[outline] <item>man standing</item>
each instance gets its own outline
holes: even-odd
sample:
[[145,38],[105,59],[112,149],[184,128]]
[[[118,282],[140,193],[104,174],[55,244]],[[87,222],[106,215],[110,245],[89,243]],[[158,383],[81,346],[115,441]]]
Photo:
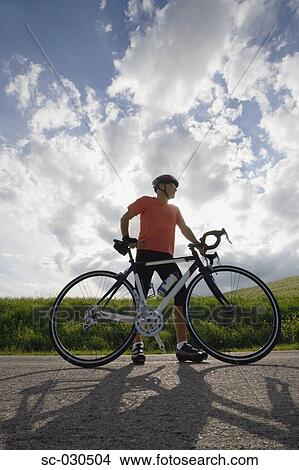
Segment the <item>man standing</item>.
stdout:
[[[136,261],[141,261],[145,262],[172,259],[173,257],[176,225],[178,225],[183,235],[192,243],[199,244],[191,229],[187,226],[178,208],[174,205],[167,202],[174,198],[179,184],[177,179],[171,175],[160,175],[152,181],[156,197],[143,196],[128,206],[128,211],[121,217],[121,229],[123,241],[131,242],[131,248],[137,247]],[[183,313],[183,305],[186,289],[184,285],[174,298],[173,317],[175,325],[177,341],[176,354],[178,361],[185,361],[200,362],[208,357],[207,352],[200,352],[187,343],[187,328]],[[178,278],[182,277],[181,271],[175,262],[151,267],[144,267],[138,271],[144,291],[145,298],[147,296],[153,274],[156,270],[163,281],[172,273]],[[144,347],[141,334],[137,334],[134,340],[131,359],[136,365],[145,363]],[[140,213],[140,231],[138,240],[129,236],[129,221]]]

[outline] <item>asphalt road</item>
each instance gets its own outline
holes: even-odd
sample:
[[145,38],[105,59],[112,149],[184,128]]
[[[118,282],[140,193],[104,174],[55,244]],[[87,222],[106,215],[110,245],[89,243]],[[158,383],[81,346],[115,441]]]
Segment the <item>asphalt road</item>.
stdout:
[[298,449],[298,365],[299,351],[282,352],[274,352],[256,364],[242,367],[229,365],[210,359],[203,364],[179,364],[174,355],[157,355],[148,357],[145,366],[132,366],[129,357],[124,356],[105,367],[91,370],[72,367],[57,356],[0,356],[0,412],[1,422],[0,449],[238,449]]

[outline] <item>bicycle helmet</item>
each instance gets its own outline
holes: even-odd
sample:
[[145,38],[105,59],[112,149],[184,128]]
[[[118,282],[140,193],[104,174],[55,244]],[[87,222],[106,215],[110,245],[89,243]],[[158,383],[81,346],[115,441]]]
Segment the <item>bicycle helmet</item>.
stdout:
[[152,184],[154,188],[155,192],[157,192],[157,188],[159,184],[163,183],[165,184],[170,183],[174,183],[177,189],[179,185],[179,184],[178,180],[172,175],[166,174],[156,177],[152,182]]

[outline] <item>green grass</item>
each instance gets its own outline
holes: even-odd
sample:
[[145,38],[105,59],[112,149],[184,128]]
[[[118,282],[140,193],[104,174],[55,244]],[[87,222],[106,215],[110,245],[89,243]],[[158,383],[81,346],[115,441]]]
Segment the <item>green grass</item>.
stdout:
[[[7,298],[0,298],[0,354],[17,354],[21,353],[40,354],[52,354],[54,351],[48,331],[48,322],[49,310],[54,300],[53,298]],[[273,282],[268,284],[275,295],[279,304],[282,316],[282,329],[280,339],[275,349],[299,349],[299,276],[295,276]],[[256,329],[245,323],[241,328],[235,329],[225,327],[214,322],[205,321],[200,325],[204,336],[209,342],[214,341],[218,347],[221,342],[233,349],[240,350],[242,346],[250,348],[252,343],[259,344],[264,333],[262,324]],[[111,345],[117,344],[119,336],[124,334],[124,328],[106,325],[101,331],[105,333],[100,339],[95,333],[90,347],[99,345],[102,349],[106,349]],[[176,340],[174,326],[166,323],[160,337],[165,342],[167,352],[172,352],[175,348]],[[69,326],[67,333],[69,339],[77,345],[80,340],[80,336],[74,327]],[[145,338],[148,353],[159,352],[156,342],[151,338]],[[208,306],[211,302],[211,298],[202,298],[193,302],[194,307],[199,303]],[[243,289],[242,293],[243,301],[255,292],[251,289]],[[149,304],[153,306],[158,303],[158,299],[150,299]]]

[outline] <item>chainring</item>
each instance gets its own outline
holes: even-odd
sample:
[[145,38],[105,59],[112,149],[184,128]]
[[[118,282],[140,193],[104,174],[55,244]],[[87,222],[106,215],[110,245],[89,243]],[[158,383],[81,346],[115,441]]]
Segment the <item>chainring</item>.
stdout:
[[152,309],[147,308],[146,311],[138,312],[135,317],[135,328],[141,335],[151,337],[158,335],[163,328],[164,323],[164,319],[162,314]]

